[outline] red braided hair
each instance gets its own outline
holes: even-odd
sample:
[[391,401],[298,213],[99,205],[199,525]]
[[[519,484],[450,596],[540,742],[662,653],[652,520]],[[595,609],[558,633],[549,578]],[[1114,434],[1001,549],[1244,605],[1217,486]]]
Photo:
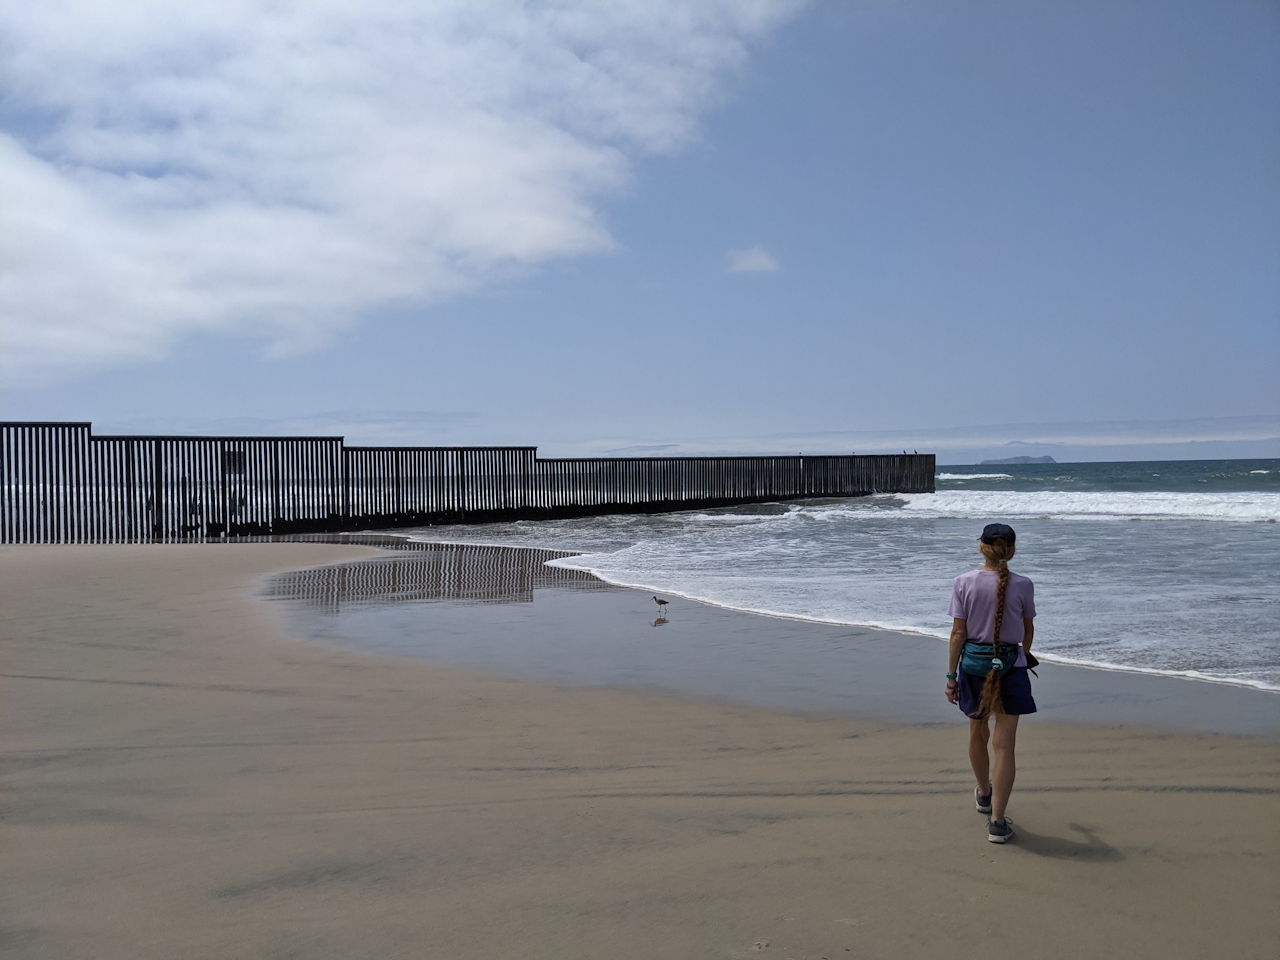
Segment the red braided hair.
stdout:
[[[980,549],[986,559],[998,563],[996,605],[993,629],[993,652],[998,649],[1002,630],[1009,573],[1007,562],[1014,554],[1014,545],[1001,538],[996,538],[993,544],[979,543]],[[1004,713],[1001,691],[1001,678],[999,672],[993,668],[986,677],[979,705],[979,712],[981,717]]]

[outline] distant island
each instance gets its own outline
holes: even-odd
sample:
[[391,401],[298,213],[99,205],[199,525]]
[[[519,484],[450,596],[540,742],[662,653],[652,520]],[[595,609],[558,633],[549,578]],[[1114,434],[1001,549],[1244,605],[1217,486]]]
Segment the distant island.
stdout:
[[1024,464],[1052,464],[1056,463],[1055,459],[1050,456],[1033,457],[1029,456],[1016,456],[1014,457],[999,459],[990,459],[981,461],[980,465],[1001,465]]

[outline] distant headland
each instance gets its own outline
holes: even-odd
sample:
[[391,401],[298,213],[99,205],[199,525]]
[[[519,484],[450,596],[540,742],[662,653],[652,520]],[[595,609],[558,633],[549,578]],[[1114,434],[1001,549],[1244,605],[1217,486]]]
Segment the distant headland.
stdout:
[[1016,456],[1008,458],[983,460],[980,465],[1002,465],[1025,464],[1053,464],[1057,462],[1050,456],[1033,457],[1029,456]]

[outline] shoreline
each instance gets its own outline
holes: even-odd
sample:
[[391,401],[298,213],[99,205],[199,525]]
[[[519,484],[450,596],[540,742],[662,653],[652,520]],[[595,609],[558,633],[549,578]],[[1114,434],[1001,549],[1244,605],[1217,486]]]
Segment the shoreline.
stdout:
[[[666,591],[647,586],[610,580],[584,567],[564,567],[591,573],[602,581],[618,588],[643,592],[658,592],[729,611],[767,618],[830,626],[864,629],[904,636],[927,638],[943,643],[949,642],[947,637],[925,631],[866,622],[825,619],[729,605],[706,598],[676,591]],[[1280,687],[1249,681],[1218,677],[1193,671],[1179,671],[1117,665],[1075,659],[1037,651],[1037,656],[1042,662],[1098,671],[1161,677],[1236,687],[1260,692],[1280,694]],[[509,549],[539,549],[510,546]]]
[[[965,719],[942,699],[938,679],[944,671],[945,643],[927,635],[749,612],[673,594],[659,632],[648,591],[611,583],[579,567],[542,561],[564,553],[509,546],[419,542],[419,547],[302,576],[282,575],[264,592],[285,603],[287,630],[335,647],[482,670],[506,677],[583,685],[646,688],[752,708],[839,715],[908,723],[957,723]],[[1037,720],[1138,725],[1203,732],[1263,735],[1280,733],[1280,702],[1271,692],[1236,684],[1196,683],[1192,678],[1060,664],[1045,659],[1032,683],[1039,708]],[[290,589],[312,594],[320,588],[325,602],[290,600]],[[518,596],[502,593],[513,576],[524,586]],[[583,577],[601,586],[589,591]]]
[[[479,539],[441,540],[425,540],[392,531],[309,535],[304,538],[262,538],[262,542],[303,542],[368,545],[387,551],[412,550],[412,545],[527,551],[544,554],[547,566],[584,573],[612,587],[644,593],[660,593],[718,609],[752,616],[832,627],[871,631],[915,638],[925,638],[947,643],[946,635],[905,627],[866,622],[827,619],[731,605],[706,597],[634,583],[609,579],[591,568],[572,564],[573,558],[589,555],[581,550],[517,544]],[[1280,695],[1280,687],[1195,672],[1110,664],[1078,659],[1038,650],[1036,655],[1045,663],[1087,670],[1191,681]],[[1280,704],[1277,723],[1280,727]],[[248,539],[242,542],[259,542]]]
[[[281,631],[280,612],[248,594],[256,578],[378,555],[368,548],[299,544],[0,548],[3,819],[7,882],[1,886],[6,953],[18,958],[224,956],[394,957],[931,956],[955,951],[957,941],[997,960],[1117,953],[1163,960],[1229,953],[1250,960],[1274,954],[1280,847],[1272,829],[1280,796],[1275,736],[1233,736],[1037,720],[1021,733],[1019,781],[1009,810],[1020,839],[1002,848],[985,842],[982,816],[974,812],[961,727],[779,712],[656,692],[529,681],[302,642]],[[1015,896],[1035,925],[1001,924],[982,898]]]

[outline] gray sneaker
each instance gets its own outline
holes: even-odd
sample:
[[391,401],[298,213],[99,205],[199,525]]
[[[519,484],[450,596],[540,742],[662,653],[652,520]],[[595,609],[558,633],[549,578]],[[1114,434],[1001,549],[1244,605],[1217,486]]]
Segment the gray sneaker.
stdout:
[[976,785],[974,791],[975,804],[977,811],[984,814],[990,814],[992,809],[991,806],[992,799],[991,786],[989,783],[989,792],[985,795],[979,794],[979,789]]
[[1003,823],[998,823],[993,820],[988,820],[988,838],[989,842],[998,843],[1007,843],[1015,838],[1015,833],[1010,822],[1007,818]]

